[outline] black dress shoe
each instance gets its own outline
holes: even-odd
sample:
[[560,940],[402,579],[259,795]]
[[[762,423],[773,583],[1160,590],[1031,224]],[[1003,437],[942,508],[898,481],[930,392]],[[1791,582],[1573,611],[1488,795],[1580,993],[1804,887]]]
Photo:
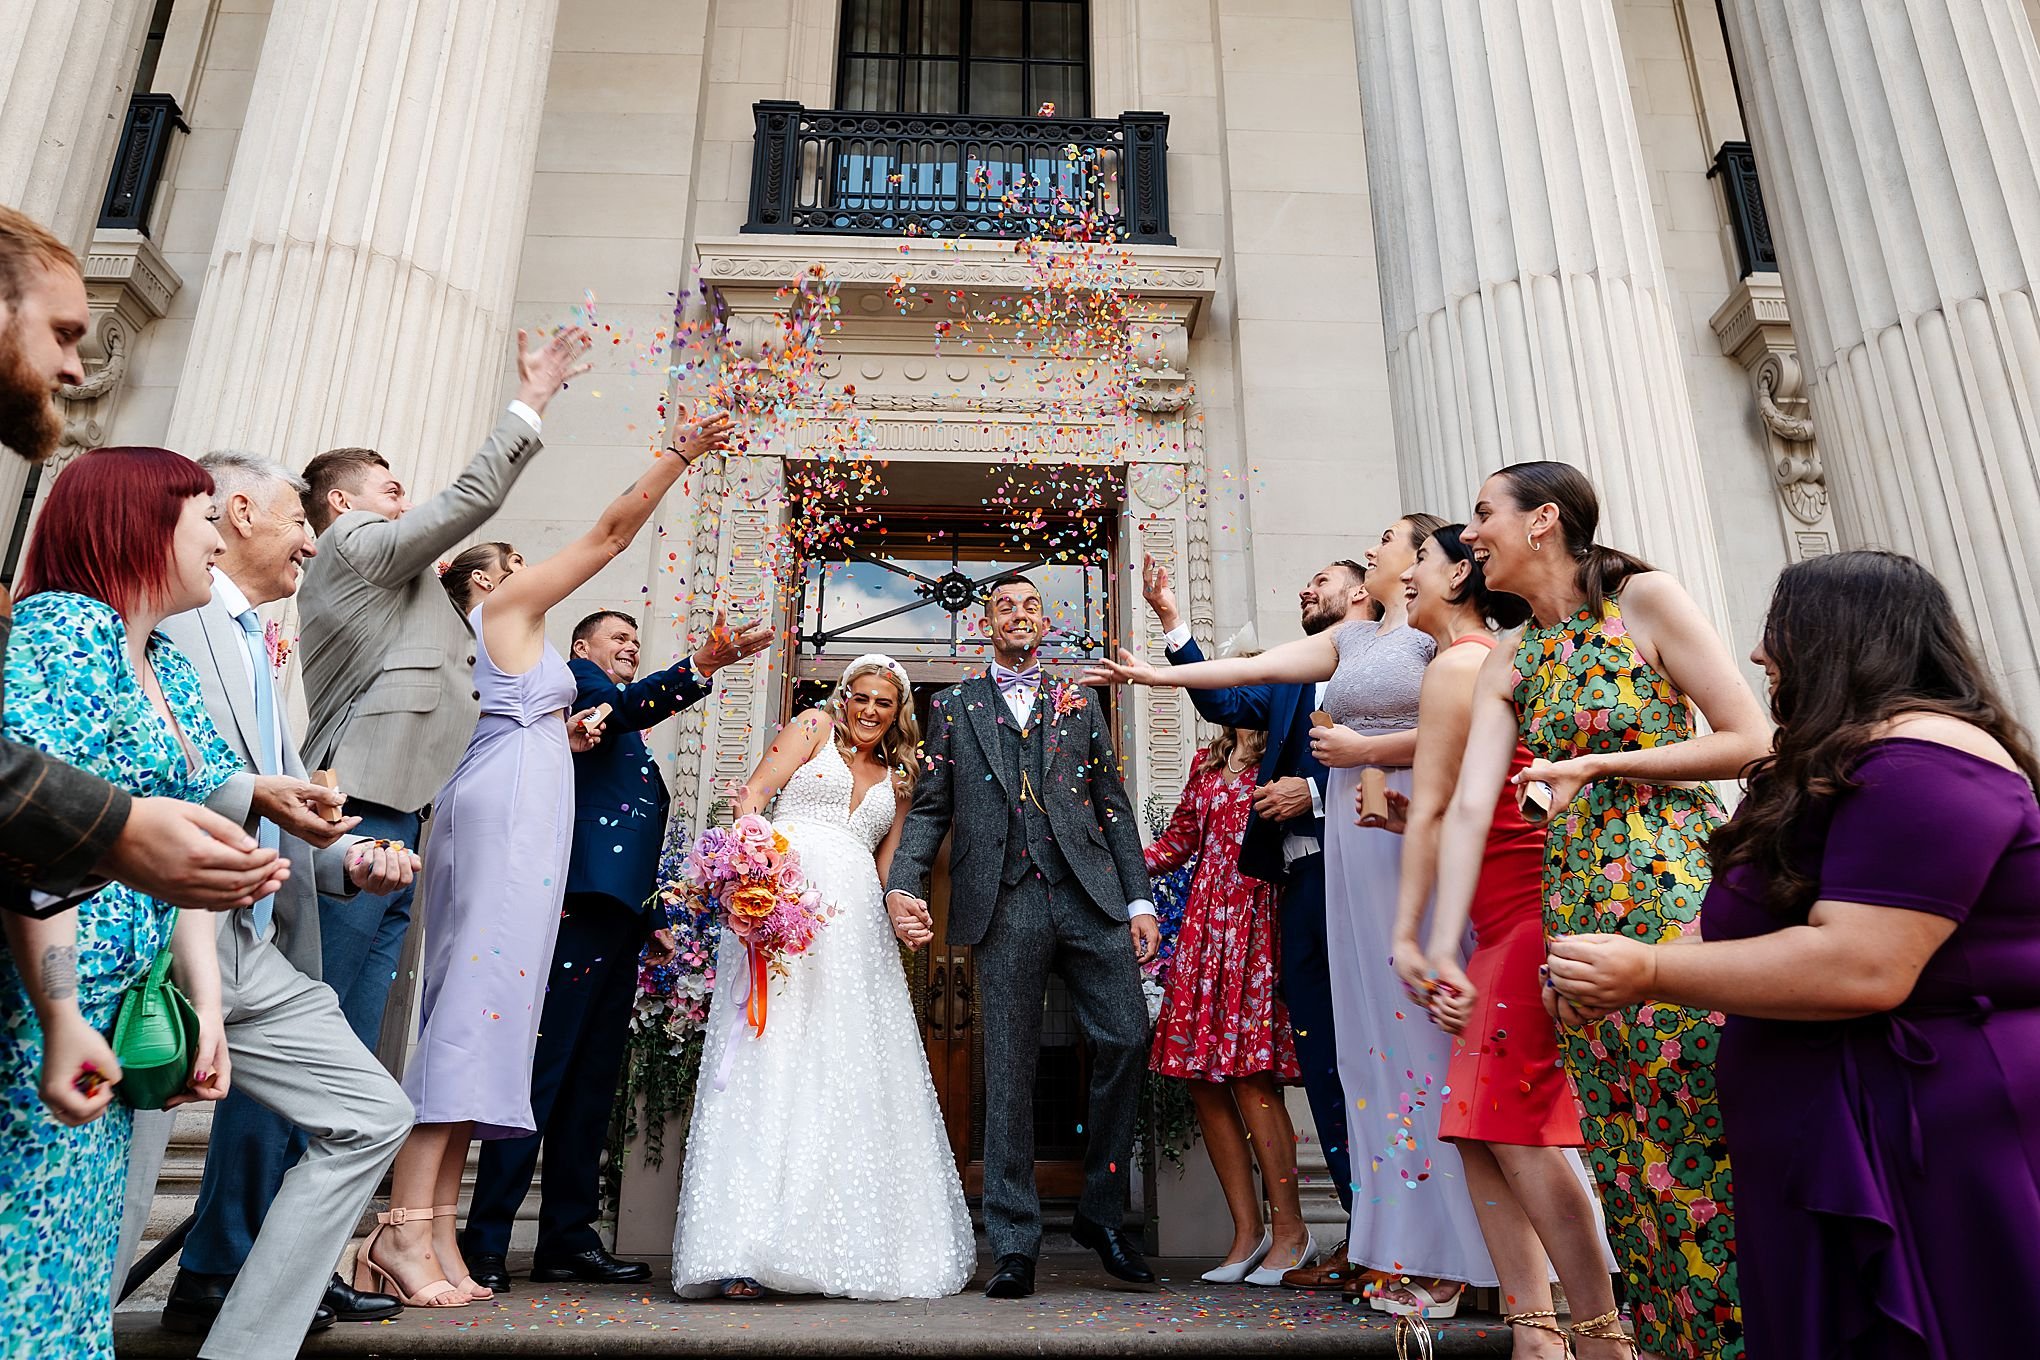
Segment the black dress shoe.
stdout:
[[1072,1220],[1071,1235],[1076,1244],[1095,1250],[1104,1269],[1118,1279],[1133,1283],[1146,1284],[1155,1282],[1155,1276],[1138,1249],[1121,1229],[1107,1226],[1078,1215]]
[[357,1290],[336,1273],[330,1280],[323,1298],[323,1306],[339,1321],[366,1323],[383,1321],[399,1315],[404,1307],[397,1298],[383,1294]]
[[464,1253],[464,1259],[468,1265],[470,1277],[478,1284],[498,1294],[510,1292],[513,1287],[512,1279],[508,1272],[504,1256],[491,1253]]
[[996,1270],[986,1285],[984,1296],[991,1299],[1016,1299],[1031,1296],[1035,1286],[1035,1260],[1022,1254],[1007,1254],[999,1258]]
[[[231,1275],[208,1275],[180,1269],[161,1315],[161,1324],[165,1330],[182,1335],[206,1336],[215,1322],[236,1277]],[[322,1304],[316,1308],[307,1328],[308,1334],[329,1329],[337,1319],[334,1312]]]
[[651,1267],[645,1263],[620,1260],[599,1246],[566,1256],[535,1261],[529,1277],[534,1283],[579,1282],[609,1284],[637,1283],[651,1278]]

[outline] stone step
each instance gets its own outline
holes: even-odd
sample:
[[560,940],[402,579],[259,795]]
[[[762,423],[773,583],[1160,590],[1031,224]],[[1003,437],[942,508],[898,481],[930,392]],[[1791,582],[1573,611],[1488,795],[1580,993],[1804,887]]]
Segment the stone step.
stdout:
[[[1399,1353],[1393,1321],[1328,1294],[1202,1284],[1195,1275],[1209,1262],[1156,1259],[1159,1287],[1137,1290],[1108,1280],[1089,1254],[1055,1253],[1042,1258],[1036,1296],[1024,1301],[989,1301],[973,1290],[940,1300],[869,1303],[777,1296],[761,1302],[679,1301],[669,1292],[667,1261],[654,1262],[654,1280],[632,1288],[535,1286],[522,1279],[499,1299],[455,1311],[412,1309],[387,1324],[337,1326],[308,1340],[303,1355],[325,1357],[495,1357],[556,1355],[1041,1357],[1046,1356],[1415,1357],[1424,1353],[1410,1337]],[[1431,1325],[1436,1356],[1508,1356],[1509,1330],[1490,1314]],[[162,1331],[151,1316],[124,1315],[116,1319],[116,1354],[122,1360],[192,1356],[197,1343]],[[526,1262],[513,1254],[511,1268],[521,1271]]]

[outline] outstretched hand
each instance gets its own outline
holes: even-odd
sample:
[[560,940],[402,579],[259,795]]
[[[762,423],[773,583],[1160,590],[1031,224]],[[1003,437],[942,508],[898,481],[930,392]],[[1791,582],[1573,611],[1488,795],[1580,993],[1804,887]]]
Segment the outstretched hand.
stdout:
[[667,449],[681,459],[683,466],[690,467],[701,458],[726,447],[733,434],[733,426],[730,417],[723,412],[706,418],[676,423]]
[[551,398],[572,379],[591,371],[592,364],[583,360],[593,342],[584,330],[577,326],[563,329],[536,346],[530,345],[527,330],[519,329],[517,339],[519,383],[518,399],[542,415]]
[[1118,651],[1118,660],[1101,660],[1090,665],[1083,674],[1080,683],[1086,686],[1108,686],[1118,684],[1156,685],[1161,672],[1155,667],[1139,660],[1129,651],[1123,648]]
[[719,670],[758,653],[770,645],[776,635],[769,621],[731,625],[727,621],[725,612],[719,609],[716,613],[707,640],[691,655],[691,665],[698,679],[706,680]]
[[1168,570],[1150,554],[1144,554],[1142,568],[1142,594],[1165,632],[1174,631],[1180,624],[1180,613]]

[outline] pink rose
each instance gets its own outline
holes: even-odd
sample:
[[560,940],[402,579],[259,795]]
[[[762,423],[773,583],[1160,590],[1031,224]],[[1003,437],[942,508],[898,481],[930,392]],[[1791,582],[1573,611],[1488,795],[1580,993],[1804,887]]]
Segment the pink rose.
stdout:
[[1662,1163],[1653,1163],[1645,1168],[1645,1182],[1652,1191],[1661,1193],[1670,1189],[1674,1183],[1668,1167]]

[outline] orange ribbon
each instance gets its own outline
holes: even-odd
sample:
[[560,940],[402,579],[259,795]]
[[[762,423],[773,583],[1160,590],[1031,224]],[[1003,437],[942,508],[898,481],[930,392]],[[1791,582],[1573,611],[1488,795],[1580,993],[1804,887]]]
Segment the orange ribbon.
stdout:
[[767,966],[765,957],[761,951],[747,943],[746,947],[750,965],[750,984],[749,995],[746,1005],[746,1016],[755,1037],[762,1037],[767,1024]]

